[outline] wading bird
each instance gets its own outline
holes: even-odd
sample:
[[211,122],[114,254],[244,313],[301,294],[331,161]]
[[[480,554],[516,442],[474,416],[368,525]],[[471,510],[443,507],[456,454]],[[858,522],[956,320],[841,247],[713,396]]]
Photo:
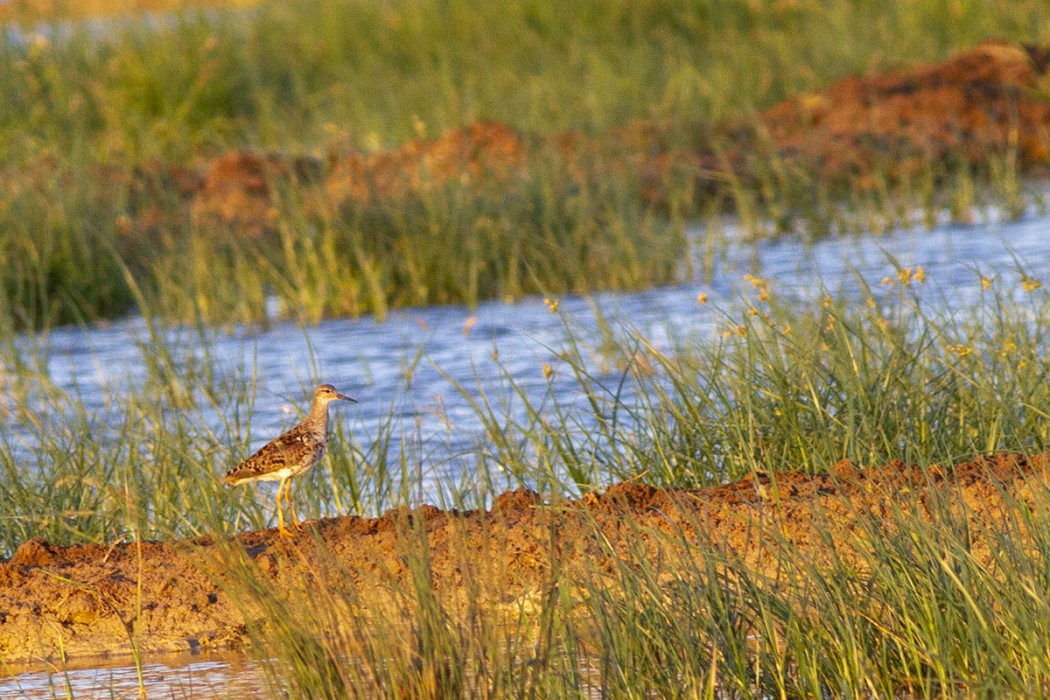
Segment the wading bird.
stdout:
[[237,466],[227,472],[222,480],[227,486],[258,481],[279,481],[276,498],[279,533],[283,536],[294,537],[293,533],[285,527],[281,503],[282,495],[290,510],[294,527],[298,530],[302,529],[293,505],[290,494],[292,478],[309,470],[321,460],[326,449],[328,437],[328,405],[333,401],[342,400],[356,403],[356,400],[340,393],[331,384],[322,384],[316,388],[310,411],[300,423],[265,445]]

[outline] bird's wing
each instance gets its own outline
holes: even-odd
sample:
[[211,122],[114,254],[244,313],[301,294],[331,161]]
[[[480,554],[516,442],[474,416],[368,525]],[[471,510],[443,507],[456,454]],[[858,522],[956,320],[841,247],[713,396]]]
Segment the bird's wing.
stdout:
[[265,445],[243,462],[226,473],[224,480],[235,481],[279,470],[284,467],[298,465],[316,453],[315,437],[309,432],[293,428]]

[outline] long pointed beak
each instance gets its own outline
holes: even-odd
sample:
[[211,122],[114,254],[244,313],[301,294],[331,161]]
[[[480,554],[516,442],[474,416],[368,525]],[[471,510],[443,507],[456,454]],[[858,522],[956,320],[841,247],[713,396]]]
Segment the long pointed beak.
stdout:
[[353,403],[357,403],[356,399],[343,394],[337,393],[336,398],[340,400],[348,401]]

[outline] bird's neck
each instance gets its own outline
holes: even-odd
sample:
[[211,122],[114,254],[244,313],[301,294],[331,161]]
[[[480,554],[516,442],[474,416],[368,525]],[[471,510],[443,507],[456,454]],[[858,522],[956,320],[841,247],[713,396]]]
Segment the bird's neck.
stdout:
[[314,432],[326,433],[328,424],[328,404],[316,401],[314,401],[306,418],[301,422],[307,426]]

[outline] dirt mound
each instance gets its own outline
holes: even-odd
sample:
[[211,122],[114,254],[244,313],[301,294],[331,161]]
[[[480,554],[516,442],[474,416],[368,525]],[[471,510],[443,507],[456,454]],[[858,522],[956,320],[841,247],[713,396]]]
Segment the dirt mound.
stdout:
[[930,162],[939,162],[951,156],[973,165],[1014,150],[1024,166],[1048,163],[1050,153],[1050,105],[1045,98],[1049,52],[1044,49],[997,42],[987,42],[938,64],[862,77],[847,77],[821,93],[799,95],[761,113],[758,124],[782,156],[802,161],[827,179],[855,175],[865,181],[888,166],[897,175],[917,173]]
[[[672,181],[692,179],[707,196],[717,194],[736,177],[752,183],[770,177],[770,162],[855,190],[870,190],[882,179],[920,178],[944,165],[967,166],[987,172],[996,158],[1000,168],[1016,166],[1028,171],[1050,164],[1050,49],[992,41],[983,43],[937,64],[844,79],[821,92],[801,94],[737,122],[699,127],[640,119],[593,138],[574,132],[530,136],[498,122],[482,121],[451,129],[441,135],[370,153],[336,148],[322,158],[234,150],[193,164],[168,166],[154,162],[137,164],[127,172],[109,165],[95,169],[102,196],[119,187],[128,193],[129,211],[120,224],[126,249],[133,250],[165,228],[177,228],[186,218],[212,233],[253,237],[272,230],[279,216],[281,192],[295,185],[305,212],[328,217],[338,208],[393,202],[454,183],[468,187],[494,187],[513,191],[513,184],[558,157],[571,178],[583,178],[587,163],[601,173],[630,173],[638,180],[638,197],[654,205],[666,205]],[[27,190],[44,192],[79,173],[59,173],[56,159],[46,155],[23,167],[0,171],[0,187],[10,199]]]
[[323,168],[321,162],[308,158],[288,158],[272,154],[260,154],[244,151],[233,151],[212,160],[208,165],[198,192],[193,196],[190,213],[192,222],[208,230],[230,231],[255,238],[274,225],[277,218],[276,200],[278,184],[294,182],[308,185],[322,178]]
[[373,154],[352,153],[333,155],[330,162],[331,168],[325,183],[325,189],[332,202],[368,203],[373,201],[398,199],[414,192],[421,192],[440,187],[451,181],[466,185],[476,185],[483,178],[491,178],[498,182],[505,181],[526,164],[526,143],[525,138],[506,125],[494,122],[476,122],[466,126],[452,129],[433,140],[416,139],[401,147]]
[[696,490],[664,490],[637,483],[619,484],[573,501],[543,502],[537,494],[523,489],[499,495],[489,511],[445,511],[432,507],[393,510],[378,518],[345,517],[311,523],[295,541],[283,541],[274,530],[247,533],[230,540],[123,543],[58,547],[38,539],[27,541],[0,568],[0,657],[7,661],[95,654],[128,652],[133,637],[144,652],[244,644],[253,614],[236,585],[238,571],[251,571],[270,593],[296,595],[305,580],[316,581],[319,571],[334,570],[358,590],[376,592],[375,602],[388,592],[391,606],[402,604],[412,589],[412,553],[426,551],[426,569],[435,593],[452,614],[463,609],[466,597],[494,606],[508,605],[521,615],[522,603],[548,589],[553,578],[611,575],[619,561],[660,561],[660,575],[670,583],[690,576],[691,543],[703,543],[769,573],[781,566],[775,541],[787,542],[818,564],[828,553],[829,537],[836,543],[835,557],[845,557],[874,533],[894,528],[893,514],[908,509],[923,518],[931,503],[945,505],[973,526],[975,556],[984,552],[980,533],[1000,519],[1010,499],[1028,500],[1045,492],[1050,453],[1031,457],[1005,454],[946,467],[919,468],[899,463],[866,470],[842,461],[824,475],[758,473],[735,483]]
[[[483,121],[455,128],[432,140],[418,139],[399,147],[373,153],[333,152],[325,163],[310,161],[328,207],[394,200],[455,182],[469,186],[505,183],[522,176],[542,153],[561,153],[571,172],[582,157],[603,157],[613,169],[627,169],[640,175],[640,197],[660,205],[672,177],[699,177],[707,190],[723,187],[727,173],[746,178],[758,177],[771,156],[796,165],[821,178],[864,189],[874,186],[877,177],[911,177],[944,162],[985,166],[991,157],[1016,157],[1023,169],[1050,163],[1050,104],[1045,100],[1050,64],[1050,49],[988,41],[938,64],[841,80],[823,92],[798,95],[742,121],[703,130],[694,148],[670,146],[684,125],[638,121],[593,139],[571,132],[530,139],[505,124]],[[194,219],[255,236],[274,222],[273,188],[303,171],[302,162],[282,155],[235,152],[221,156],[205,167],[198,189],[190,195]]]

